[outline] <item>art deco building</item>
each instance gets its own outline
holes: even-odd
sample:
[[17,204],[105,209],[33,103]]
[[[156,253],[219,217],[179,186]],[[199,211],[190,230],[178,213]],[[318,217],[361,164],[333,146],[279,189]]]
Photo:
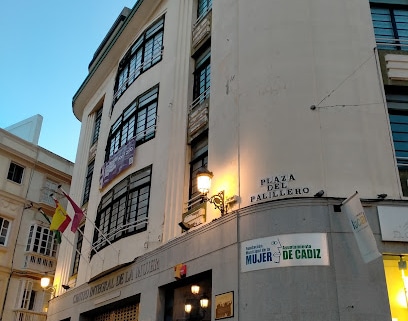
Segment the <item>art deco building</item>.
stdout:
[[[0,320],[7,321],[45,321],[49,299],[54,295],[52,287],[41,288],[40,279],[44,277],[53,278],[56,267],[59,246],[58,240],[54,238],[54,233],[49,229],[51,217],[54,212],[55,204],[50,194],[56,192],[58,185],[62,185],[64,189],[69,190],[73,168],[73,163],[39,146],[38,141],[43,116],[37,115],[4,129],[0,129]],[[61,203],[66,205],[66,201],[62,199]]]
[[[54,285],[57,297],[51,300],[48,315],[50,321],[105,320],[374,320],[407,320],[406,259],[408,252],[407,170],[408,150],[408,54],[408,4],[405,0],[283,1],[139,0],[132,9],[124,8],[89,63],[89,73],[73,98],[73,112],[82,124],[70,196],[87,212],[79,233],[69,234],[61,246]],[[198,179],[212,178],[210,186],[203,187]],[[349,210],[351,204],[364,208]]]

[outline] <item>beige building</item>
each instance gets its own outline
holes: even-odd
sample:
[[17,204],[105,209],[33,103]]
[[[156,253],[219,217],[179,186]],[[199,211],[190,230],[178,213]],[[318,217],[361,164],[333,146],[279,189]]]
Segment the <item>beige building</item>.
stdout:
[[[43,289],[40,284],[40,279],[45,276],[53,278],[56,267],[59,245],[53,234],[45,217],[38,211],[40,207],[50,220],[55,209],[54,201],[49,195],[56,192],[59,184],[69,191],[73,167],[73,163],[37,145],[42,120],[42,116],[38,115],[12,126],[6,130],[0,128],[0,281],[0,320],[7,321],[45,321],[49,300],[55,293],[54,289],[50,287]],[[65,207],[67,202],[62,199],[61,202]]]
[[[408,4],[406,0],[284,1],[139,0],[132,9],[123,9],[89,64],[89,73],[73,98],[73,112],[82,124],[77,156],[73,175],[71,196],[87,213],[78,235],[68,234],[69,242],[62,242],[54,284],[58,297],[50,301],[48,316],[51,321],[126,320],[319,320],[408,320],[406,259],[408,254],[407,180],[408,134],[407,102],[408,68],[407,44]],[[206,170],[213,183],[206,191],[196,180]]]

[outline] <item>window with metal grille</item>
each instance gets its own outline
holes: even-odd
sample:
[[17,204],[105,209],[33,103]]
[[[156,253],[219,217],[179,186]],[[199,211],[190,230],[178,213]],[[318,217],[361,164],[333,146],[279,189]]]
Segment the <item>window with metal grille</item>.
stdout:
[[198,197],[201,195],[197,188],[197,178],[196,180],[197,171],[202,167],[207,168],[208,162],[208,130],[194,140],[191,145],[191,153],[190,170],[189,203],[189,207],[195,204]]
[[136,41],[120,62],[114,91],[114,104],[120,97],[139,75],[147,70],[157,63],[162,60],[163,44],[164,22],[164,16],[163,16],[146,30]]
[[138,320],[139,310],[139,303],[135,303],[137,304],[132,304],[127,306],[104,312],[96,316],[93,320],[96,321],[136,321]]
[[44,186],[42,189],[41,193],[41,197],[40,202],[47,204],[54,207],[55,206],[55,202],[53,198],[50,195],[56,192],[58,188],[59,185],[60,184],[50,179],[46,179]]
[[103,108],[101,108],[96,111],[95,118],[93,134],[91,144],[92,145],[96,143],[98,139],[99,135],[100,127],[101,123],[102,115]]
[[126,108],[122,114],[112,126],[110,132],[108,139],[105,160],[106,161],[117,152],[119,148],[125,145],[128,141],[134,137],[136,137],[136,145],[139,145],[155,137],[158,99],[159,86],[157,85],[135,99],[130,106]]
[[198,0],[197,13],[197,20],[199,20],[203,17],[211,10],[212,6],[212,0]]
[[84,191],[82,204],[84,204],[88,202],[89,198],[92,181],[93,171],[94,173],[94,167],[95,161],[93,160],[92,162],[88,164],[86,176],[85,181]]
[[21,166],[13,162],[11,162],[9,168],[7,179],[17,183],[20,184],[21,184],[23,176],[24,171],[24,167]]
[[76,234],[77,239],[76,242],[76,250],[74,258],[72,274],[73,275],[77,274],[81,257],[81,253],[83,241],[83,235],[85,227],[85,225],[82,225],[78,230]]
[[404,94],[406,89],[393,86],[386,86],[386,91],[387,107],[388,107],[390,123],[394,145],[395,155],[397,160],[397,164],[399,172],[403,194],[404,196],[408,196],[408,186],[407,182],[408,178],[408,95]]
[[408,8],[405,6],[378,5],[376,4],[371,6],[371,11],[375,35],[378,49],[393,50],[408,50]]
[[[147,227],[152,167],[148,167],[130,175],[119,183],[103,196],[99,204],[95,223],[96,227],[93,239],[93,248],[98,251],[112,243],[124,237],[140,232],[145,231]],[[96,254],[92,251],[91,255]]]
[[10,221],[2,217],[0,217],[0,245],[4,246],[7,245],[7,241],[10,229]]
[[58,245],[57,241],[53,238],[53,232],[47,228],[40,226],[36,224],[32,224],[29,232],[28,239],[26,247],[26,251],[33,252],[47,256],[56,257],[57,253]]
[[204,53],[200,55],[196,61],[195,69],[194,74],[194,84],[193,95],[194,100],[193,105],[195,106],[201,103],[210,96],[210,85],[211,67],[210,63],[211,53],[210,48],[207,48]]

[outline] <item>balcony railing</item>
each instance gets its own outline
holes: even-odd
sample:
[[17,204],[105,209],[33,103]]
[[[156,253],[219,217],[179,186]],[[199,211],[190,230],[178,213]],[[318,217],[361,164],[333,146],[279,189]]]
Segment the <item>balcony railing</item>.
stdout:
[[190,141],[199,134],[200,134],[203,129],[205,129],[208,124],[209,105],[210,87],[205,91],[191,103],[189,107],[188,120],[188,135]]
[[396,39],[390,38],[376,37],[376,41],[378,49],[391,50],[408,50],[408,39],[400,39],[402,38]]
[[47,319],[47,315],[45,312],[41,312],[29,310],[19,309],[21,310],[14,310],[15,316],[14,321],[44,321]]
[[27,252],[29,253],[25,253],[25,259],[23,268],[29,270],[31,270],[44,273],[55,269],[57,260],[53,257],[42,255],[38,253],[34,252]]

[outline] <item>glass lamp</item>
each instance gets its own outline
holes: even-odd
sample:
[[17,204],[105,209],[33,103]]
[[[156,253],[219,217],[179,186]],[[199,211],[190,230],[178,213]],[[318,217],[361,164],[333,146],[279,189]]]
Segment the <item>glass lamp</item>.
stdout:
[[200,287],[197,285],[192,285],[191,288],[191,292],[196,295],[197,294],[199,293]]
[[205,168],[203,167],[198,170],[196,175],[197,181],[197,188],[201,193],[206,194],[209,192],[211,185],[211,180],[213,176],[213,173],[209,171]]
[[50,283],[50,278],[48,277],[42,277],[41,280],[41,287],[44,288],[48,287]]

